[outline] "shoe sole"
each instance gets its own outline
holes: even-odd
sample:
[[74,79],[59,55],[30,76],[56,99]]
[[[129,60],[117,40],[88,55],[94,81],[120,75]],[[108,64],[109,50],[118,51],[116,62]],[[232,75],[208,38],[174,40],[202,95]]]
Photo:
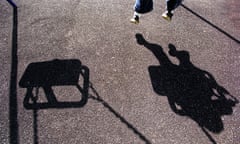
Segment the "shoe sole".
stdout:
[[162,16],[162,18],[170,22],[171,20],[171,18],[166,16]]
[[139,24],[139,21],[131,20],[129,21],[134,24]]

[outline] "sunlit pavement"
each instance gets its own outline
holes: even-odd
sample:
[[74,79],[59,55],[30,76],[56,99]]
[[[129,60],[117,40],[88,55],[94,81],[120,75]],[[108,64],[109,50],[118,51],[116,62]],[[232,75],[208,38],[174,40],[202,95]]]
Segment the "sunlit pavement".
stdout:
[[[119,1],[113,0],[50,0],[31,1],[15,0],[17,9],[4,0],[0,4],[0,79],[1,83],[0,88],[0,143],[43,144],[137,144],[145,143],[158,144],[209,144],[213,143],[224,144],[237,144],[240,140],[240,108],[236,101],[240,99],[240,14],[240,2],[236,0],[223,1],[195,0],[185,0],[182,5],[177,8],[171,22],[162,19],[161,15],[165,8],[165,0],[154,0],[154,10],[147,14],[142,15],[138,26],[129,22],[133,14],[134,1],[124,0]],[[208,98],[214,93],[218,93],[221,96],[231,100],[218,101],[218,97]],[[176,48],[177,56],[168,52],[169,43]],[[178,109],[185,108],[185,113],[174,110],[174,107]],[[77,81],[79,75],[79,84]]]

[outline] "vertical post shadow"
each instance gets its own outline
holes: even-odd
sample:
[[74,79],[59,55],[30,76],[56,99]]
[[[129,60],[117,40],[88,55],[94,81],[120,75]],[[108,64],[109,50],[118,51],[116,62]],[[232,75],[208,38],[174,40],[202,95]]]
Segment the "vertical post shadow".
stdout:
[[194,15],[196,16],[211,26],[216,29],[220,32],[222,33],[237,43],[240,44],[240,40],[236,39],[236,38],[220,28],[209,21],[203,17],[192,10],[183,4],[181,4],[182,7],[193,14]]
[[37,117],[38,119],[38,112],[37,114],[38,111],[35,107],[33,110],[33,130],[34,136],[33,134],[34,144],[38,144],[38,122],[37,124],[38,120]]
[[17,7],[11,0],[7,0],[8,3],[12,6],[13,10],[13,16],[12,41],[11,61],[11,65],[10,82],[9,101],[9,139],[11,144],[18,144],[19,139],[18,126],[18,114],[17,95],[17,80],[18,62],[17,50],[18,48],[17,42],[18,36],[18,12]]

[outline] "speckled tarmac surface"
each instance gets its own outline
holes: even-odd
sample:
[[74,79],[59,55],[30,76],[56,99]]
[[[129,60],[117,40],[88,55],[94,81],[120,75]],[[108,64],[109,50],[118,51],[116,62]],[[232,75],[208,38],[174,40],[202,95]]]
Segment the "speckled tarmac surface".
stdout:
[[[154,0],[154,10],[142,16],[138,25],[131,24],[129,21],[133,13],[134,0],[70,0],[34,0],[30,1],[16,0],[17,10],[17,27],[18,33],[12,33],[14,15],[12,6],[6,1],[2,0],[0,4],[0,90],[0,144],[10,143],[29,144],[35,143],[44,144],[139,144],[143,143],[162,144],[238,144],[240,140],[240,109],[239,104],[230,104],[226,102],[216,101],[217,107],[213,101],[206,98],[217,91],[216,85],[222,87],[219,94],[224,94],[224,89],[239,100],[240,96],[240,2],[236,0],[220,0],[216,1],[202,0],[186,0],[175,12],[173,19],[170,23],[161,18],[161,14],[164,10],[165,4],[164,0]],[[48,62],[55,59],[64,60],[78,60],[89,69],[89,82],[85,82],[92,85],[89,89],[89,98],[86,104],[78,107],[70,108],[65,104],[61,105],[57,102],[48,103],[45,94],[52,92],[40,88],[38,92],[38,103],[47,103],[44,107],[37,106],[35,110],[26,108],[23,104],[27,89],[19,86],[20,81],[29,64],[39,62]],[[79,101],[80,92],[78,88],[58,83],[52,88],[58,101],[65,102],[71,105],[73,101]],[[179,60],[168,53],[168,46],[171,42],[178,51],[188,51],[189,59],[179,55]],[[174,110],[172,101],[175,101],[175,106],[185,108],[185,116]],[[41,74],[43,69],[39,68],[32,72]],[[49,70],[56,70],[54,66],[48,65]],[[142,36],[146,41],[135,39]],[[180,62],[187,62],[187,68]],[[11,38],[17,35],[17,41]],[[69,72],[60,71],[67,75]],[[65,82],[70,80],[64,77]],[[227,98],[232,99],[228,94]],[[145,45],[140,45],[141,41]],[[45,82],[45,86],[50,84]]]

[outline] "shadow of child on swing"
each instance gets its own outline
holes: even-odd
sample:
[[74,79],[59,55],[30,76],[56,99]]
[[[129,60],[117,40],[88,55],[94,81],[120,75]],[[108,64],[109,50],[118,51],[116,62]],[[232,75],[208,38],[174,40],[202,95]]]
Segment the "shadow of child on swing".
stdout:
[[233,113],[233,108],[239,101],[229,93],[225,88],[218,84],[212,75],[208,72],[200,69],[195,66],[191,63],[190,58],[189,52],[185,51],[178,51],[173,44],[169,44],[169,49],[168,53],[179,60],[179,64],[177,65],[171,62],[166,54],[160,45],[151,43],[145,40],[141,34],[136,34],[136,39],[138,44],[142,45],[153,53],[158,60],[160,64],[159,66],[149,66],[148,70],[150,75],[152,86],[156,93],[162,96],[167,96],[169,104],[172,110],[177,114],[182,116],[186,116],[190,118],[196,122],[204,131],[206,133],[205,128],[214,133],[220,133],[224,128],[221,116],[225,115],[229,115]]

